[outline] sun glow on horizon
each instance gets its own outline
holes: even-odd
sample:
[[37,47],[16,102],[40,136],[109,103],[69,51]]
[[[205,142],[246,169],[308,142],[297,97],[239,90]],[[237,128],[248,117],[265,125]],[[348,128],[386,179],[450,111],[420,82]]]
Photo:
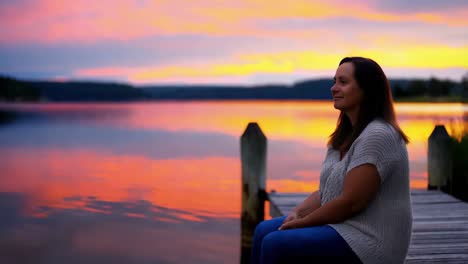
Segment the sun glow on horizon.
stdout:
[[232,63],[218,63],[214,64],[198,63],[180,66],[176,65],[171,65],[151,67],[141,67],[127,68],[129,67],[79,69],[73,74],[80,78],[99,77],[127,76],[127,80],[134,83],[175,82],[186,79],[196,81],[201,78],[229,78],[246,77],[258,74],[292,74],[296,72],[308,72],[312,75],[316,72],[327,72],[331,76],[336,68],[339,61],[345,56],[361,56],[373,58],[389,73],[395,68],[417,69],[421,68],[432,69],[459,68],[468,68],[468,46],[460,47],[449,47],[435,46],[433,47],[408,47],[394,50],[390,52],[384,49],[368,50],[355,50],[345,55],[338,53],[320,53],[312,51],[296,52],[283,52],[267,54],[263,53],[257,54],[245,54],[237,58],[233,58]]

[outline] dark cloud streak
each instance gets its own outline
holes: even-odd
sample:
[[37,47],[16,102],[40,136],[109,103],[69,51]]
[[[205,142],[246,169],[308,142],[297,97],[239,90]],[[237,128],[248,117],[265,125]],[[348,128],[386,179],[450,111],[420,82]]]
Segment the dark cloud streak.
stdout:
[[440,12],[444,12],[450,10],[456,10],[462,8],[468,8],[468,1],[464,0],[453,0],[445,1],[437,0],[433,1],[423,0],[410,0],[412,1],[404,0],[394,0],[390,1],[386,0],[374,0],[376,1],[371,1],[371,5],[373,5],[378,9],[382,11],[388,11],[402,13],[432,12],[436,13]]

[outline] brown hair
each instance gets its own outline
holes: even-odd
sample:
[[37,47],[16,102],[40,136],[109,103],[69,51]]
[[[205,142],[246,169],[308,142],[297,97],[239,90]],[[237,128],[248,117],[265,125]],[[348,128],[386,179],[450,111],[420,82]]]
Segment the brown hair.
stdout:
[[344,112],[340,113],[335,131],[331,134],[328,144],[335,149],[339,149],[342,153],[348,151],[351,145],[369,123],[376,118],[381,118],[393,126],[407,144],[409,142],[408,138],[400,128],[397,123],[394,110],[391,90],[389,82],[381,67],[374,61],[370,59],[361,57],[346,57],[340,61],[339,65],[349,62],[353,64],[354,68],[354,77],[359,87],[363,92],[363,99],[360,106],[357,121],[354,127],[353,127],[349,118]]

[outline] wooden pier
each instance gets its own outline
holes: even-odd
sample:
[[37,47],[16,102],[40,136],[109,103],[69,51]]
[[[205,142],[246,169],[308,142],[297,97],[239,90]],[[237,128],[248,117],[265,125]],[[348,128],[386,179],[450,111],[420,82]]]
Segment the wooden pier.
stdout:
[[[412,190],[411,194],[413,215],[413,225],[412,238],[408,254],[406,260],[407,264],[446,263],[455,264],[468,263],[468,204],[457,199],[440,191],[432,190]],[[277,217],[287,214],[298,204],[302,202],[308,195],[307,193],[281,193],[273,192],[268,194],[268,199],[270,202],[270,216]]]
[[[458,263],[468,264],[468,203],[457,200],[454,196],[468,200],[468,173],[463,170],[453,175],[453,161],[451,149],[451,140],[444,126],[437,125],[428,140],[428,190],[411,190],[413,220],[412,240],[406,260],[408,264],[445,263],[454,264]],[[265,200],[270,200],[270,214],[273,218],[287,214],[307,197],[308,193],[266,193],[266,168],[267,140],[257,123],[250,123],[241,138],[242,183],[241,244],[241,264],[248,264],[251,250],[253,233],[256,225],[264,219],[264,204]]]

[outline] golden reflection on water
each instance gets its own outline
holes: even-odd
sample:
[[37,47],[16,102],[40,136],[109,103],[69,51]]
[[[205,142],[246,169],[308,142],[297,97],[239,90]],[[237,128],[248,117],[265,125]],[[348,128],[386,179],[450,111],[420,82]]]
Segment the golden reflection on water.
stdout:
[[[149,120],[146,115],[131,115],[129,121],[133,126],[137,126],[161,129],[200,131],[220,132],[237,136],[241,135],[247,123],[257,121],[267,137],[272,140],[295,140],[316,146],[325,146],[328,137],[335,128],[338,113],[329,102],[322,101],[318,102],[291,101],[287,102],[267,102],[211,102],[207,103],[193,102],[189,103],[184,107],[169,103],[164,105],[162,115],[153,115]],[[459,138],[463,131],[467,131],[467,106],[456,103],[396,103],[395,108],[400,126],[409,137],[411,142],[408,146],[411,163],[411,188],[427,188],[427,140],[436,124],[444,124],[451,135]],[[274,189],[285,191],[305,191],[310,188],[316,188],[316,184],[308,184],[285,180],[281,183],[276,181],[268,181]],[[178,117],[176,122],[166,113],[171,113]],[[206,117],[214,112],[209,118]],[[143,113],[141,110],[136,113]]]
[[[272,139],[319,140],[326,140],[335,127],[338,113],[330,102],[322,101],[299,101],[277,102],[266,101],[262,102],[254,101],[226,102],[197,102],[177,103],[160,103],[158,108],[149,108],[143,104],[132,105],[133,110],[126,121],[133,127],[144,128],[163,129],[172,131],[187,130],[192,131],[211,132],[215,131],[237,136],[241,135],[246,126],[250,122],[258,122],[267,136]],[[462,130],[466,123],[459,122],[467,111],[467,107],[456,103],[396,103],[395,107],[398,119],[402,127],[411,138],[418,141],[427,139],[435,124],[441,123],[454,126],[455,132]]]

